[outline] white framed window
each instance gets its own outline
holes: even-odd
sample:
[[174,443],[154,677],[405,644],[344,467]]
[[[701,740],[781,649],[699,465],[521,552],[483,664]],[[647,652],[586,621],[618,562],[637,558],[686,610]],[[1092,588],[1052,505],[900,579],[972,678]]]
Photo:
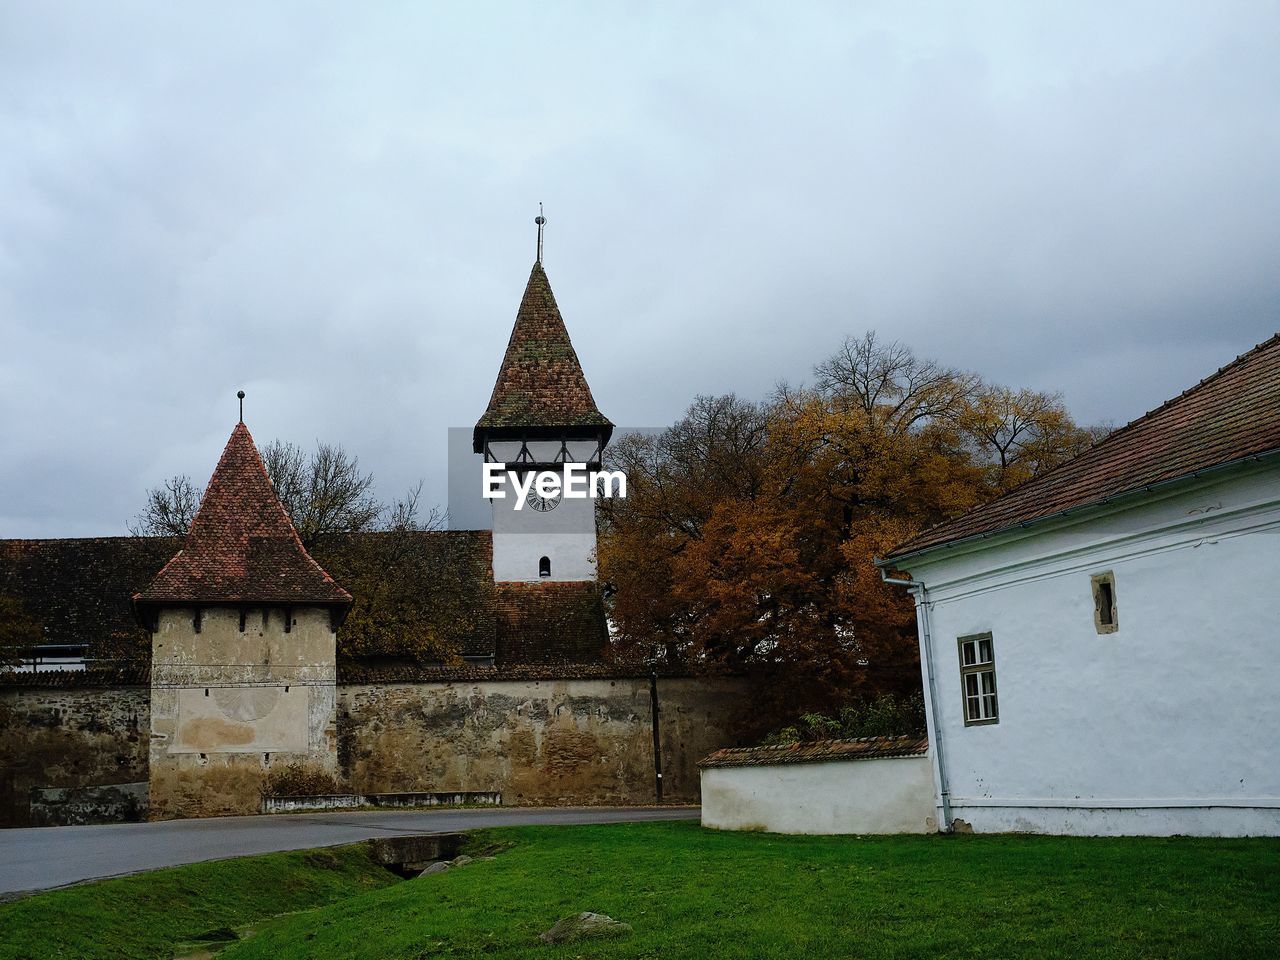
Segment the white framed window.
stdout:
[[999,718],[993,641],[991,633],[958,637],[959,659],[965,725],[997,723]]

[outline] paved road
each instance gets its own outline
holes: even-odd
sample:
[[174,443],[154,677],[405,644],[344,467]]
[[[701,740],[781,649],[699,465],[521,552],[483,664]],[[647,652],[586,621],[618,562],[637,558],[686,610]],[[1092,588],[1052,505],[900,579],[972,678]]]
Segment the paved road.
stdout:
[[698,807],[652,808],[589,807],[585,808],[508,808],[488,810],[369,811],[181,820],[150,823],[0,830],[0,894],[43,889],[93,879],[194,862],[279,851],[345,844],[380,836],[537,824],[585,824],[698,818]]

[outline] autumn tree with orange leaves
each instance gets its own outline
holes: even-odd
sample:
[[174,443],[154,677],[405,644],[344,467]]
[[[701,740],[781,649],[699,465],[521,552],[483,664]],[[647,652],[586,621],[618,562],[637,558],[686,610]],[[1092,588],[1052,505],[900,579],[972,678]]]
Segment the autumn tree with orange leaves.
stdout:
[[680,421],[658,435],[624,435],[611,450],[612,466],[628,472],[628,497],[601,501],[600,574],[609,591],[617,657],[628,661],[680,663],[702,674],[742,673],[758,681],[757,707],[763,723],[830,709],[876,693],[908,693],[920,687],[913,606],[905,592],[883,583],[872,559],[912,534],[998,495],[1087,447],[1096,438],[1074,424],[1057,396],[987,385],[978,377],[917,357],[909,348],[868,334],[847,341],[816,369],[812,387],[781,386],[767,402],[755,403],[732,396],[698,397]]

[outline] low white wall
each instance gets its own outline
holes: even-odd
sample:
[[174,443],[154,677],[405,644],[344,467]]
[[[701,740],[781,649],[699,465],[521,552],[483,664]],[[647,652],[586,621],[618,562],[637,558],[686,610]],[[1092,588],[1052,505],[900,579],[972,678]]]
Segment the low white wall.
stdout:
[[702,769],[702,826],[733,830],[753,830],[797,834],[883,834],[935,832],[934,789],[930,758],[926,756],[740,766],[709,767]]

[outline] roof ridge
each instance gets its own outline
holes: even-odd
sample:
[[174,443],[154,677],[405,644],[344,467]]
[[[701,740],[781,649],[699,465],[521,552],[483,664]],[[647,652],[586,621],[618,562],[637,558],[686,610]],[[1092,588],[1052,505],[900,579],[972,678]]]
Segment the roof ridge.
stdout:
[[[1064,511],[1107,501],[1127,492],[1180,478],[1215,465],[1226,464],[1280,447],[1280,420],[1275,415],[1250,417],[1247,430],[1226,418],[1236,408],[1254,412],[1253,405],[1262,404],[1260,411],[1265,414],[1269,397],[1280,389],[1273,385],[1272,361],[1266,359],[1260,369],[1261,394],[1238,401],[1231,390],[1214,390],[1220,380],[1280,346],[1280,332],[1247,350],[1179,394],[1120,427],[1086,449],[1019,486],[960,515],[926,527],[885,554],[886,562],[947,544],[1027,524]],[[1049,503],[1028,509],[1019,505],[1038,494]],[[1198,425],[1194,437],[1183,420]],[[1132,438],[1147,426],[1153,432]],[[1154,449],[1129,450],[1146,445]],[[964,521],[973,517],[966,532]],[[1185,406],[1190,413],[1175,412]],[[1157,455],[1154,466],[1147,460]],[[1196,402],[1207,393],[1208,400]]]
[[772,749],[779,750],[809,747],[816,747],[833,744],[869,743],[882,741],[905,742],[915,742],[926,739],[925,734],[886,734],[855,737],[835,737],[810,740],[801,740],[783,743],[767,744],[721,748],[720,752]]
[[151,542],[169,539],[182,539],[177,535],[168,534],[144,535],[118,534],[111,535],[76,537],[28,537],[0,538],[0,544],[40,544],[63,543],[81,543],[115,541],[128,541]]
[[[1173,397],[1114,430],[1101,440],[1082,451],[1078,456],[1101,447],[1109,441],[1135,428],[1159,413],[1189,396],[1194,394],[1232,369],[1241,365],[1254,355],[1275,343],[1280,342],[1280,331],[1275,335],[1257,344]],[[1076,459],[1073,457],[1027,482],[1034,482]]]
[[927,734],[902,734],[852,738],[842,738],[755,746],[722,748],[713,752],[699,763],[699,767],[748,766],[836,761],[855,761],[927,755],[929,746]]

